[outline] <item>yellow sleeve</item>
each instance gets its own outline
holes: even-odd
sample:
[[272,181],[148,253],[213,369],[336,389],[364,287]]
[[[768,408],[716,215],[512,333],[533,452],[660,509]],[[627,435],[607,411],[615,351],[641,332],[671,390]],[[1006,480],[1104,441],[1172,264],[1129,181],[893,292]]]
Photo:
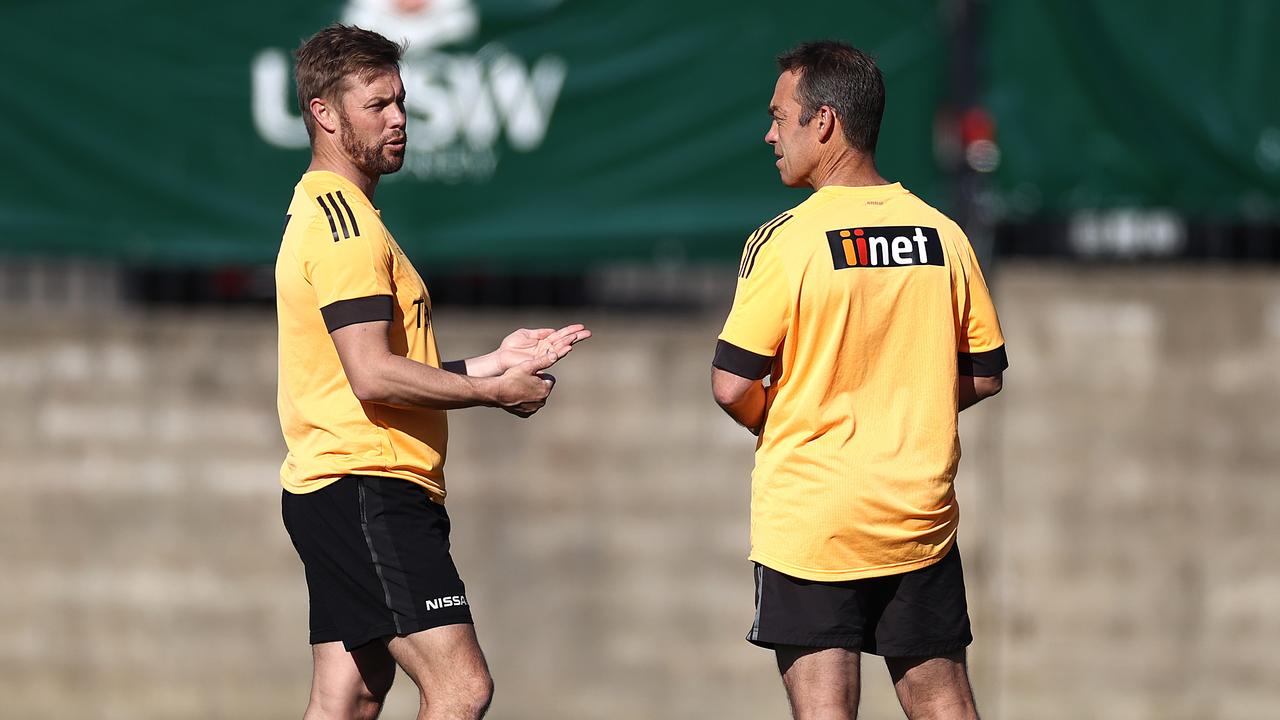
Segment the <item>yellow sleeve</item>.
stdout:
[[394,298],[393,277],[393,256],[378,219],[361,208],[354,213],[342,208],[341,214],[328,217],[324,214],[314,217],[301,244],[303,272],[315,291],[318,304],[329,332],[354,323],[393,319]]
[[1004,339],[996,311],[980,267],[968,240],[961,234],[958,244],[959,262],[952,268],[954,301],[957,324],[957,349],[959,374],[969,376],[991,376],[1000,374],[1008,365]]
[[741,377],[758,380],[767,374],[774,358],[784,339],[790,319],[793,298],[784,262],[778,250],[780,243],[776,237],[769,242],[753,235],[744,250],[734,302],[719,339],[713,365]]

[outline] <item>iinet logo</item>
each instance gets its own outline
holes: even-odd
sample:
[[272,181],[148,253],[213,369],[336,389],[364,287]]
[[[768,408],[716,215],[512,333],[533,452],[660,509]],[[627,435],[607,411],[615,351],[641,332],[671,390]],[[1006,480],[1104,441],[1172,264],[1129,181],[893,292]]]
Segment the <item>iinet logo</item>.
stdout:
[[446,596],[431,600],[425,600],[426,610],[438,610],[444,608],[459,606],[467,606],[468,602],[465,596]]
[[848,228],[825,232],[830,246],[835,269],[878,267],[903,267],[927,265],[944,266],[944,256],[938,232],[935,228],[904,226],[887,226],[883,227]]

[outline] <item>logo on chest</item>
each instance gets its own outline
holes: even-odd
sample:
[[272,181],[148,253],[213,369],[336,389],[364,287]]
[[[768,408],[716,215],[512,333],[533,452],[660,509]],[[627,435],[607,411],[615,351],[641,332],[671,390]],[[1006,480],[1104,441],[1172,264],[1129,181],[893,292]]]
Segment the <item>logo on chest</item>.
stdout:
[[430,325],[432,309],[426,297],[422,297],[413,301],[412,304],[417,328],[420,329]]
[[939,235],[935,228],[912,226],[884,226],[880,227],[858,227],[827,231],[826,235],[829,243],[835,269],[862,268],[904,267],[928,265],[944,266],[944,256]]

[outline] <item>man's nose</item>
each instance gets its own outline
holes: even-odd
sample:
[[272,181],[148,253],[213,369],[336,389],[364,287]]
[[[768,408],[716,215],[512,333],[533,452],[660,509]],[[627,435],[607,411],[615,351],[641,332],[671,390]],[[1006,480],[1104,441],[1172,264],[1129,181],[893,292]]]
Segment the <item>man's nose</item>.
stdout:
[[389,127],[397,129],[405,127],[407,120],[407,115],[404,109],[397,105],[392,105],[390,110],[389,123]]

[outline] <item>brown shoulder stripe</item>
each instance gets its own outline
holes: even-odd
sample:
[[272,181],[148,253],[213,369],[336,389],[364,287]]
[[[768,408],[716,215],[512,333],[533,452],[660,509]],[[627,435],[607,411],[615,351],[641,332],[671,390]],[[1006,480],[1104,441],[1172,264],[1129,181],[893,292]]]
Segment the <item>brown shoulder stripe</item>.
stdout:
[[750,237],[744,249],[740,263],[739,276],[743,277],[746,270],[747,259],[751,254],[754,249],[754,245],[762,235],[766,228],[781,218],[781,215],[760,226]]
[[323,209],[328,221],[333,239],[334,242],[338,242],[341,239],[338,234],[337,226],[335,222],[333,213],[325,203],[324,196],[316,196],[315,200],[320,206]]
[[333,208],[341,227],[344,239],[351,237],[346,219],[346,218],[340,209],[332,193],[328,193],[326,197],[329,203],[329,206]]
[[768,229],[780,220],[785,221],[784,218],[788,217],[786,212],[761,226],[753,233],[744,250],[740,264],[739,277],[746,277],[748,261],[752,256],[763,237]]
[[745,267],[741,276],[744,278],[749,277],[761,249],[771,238],[774,234],[776,230],[789,221],[793,216],[787,214],[783,214],[769,224],[759,240],[755,243],[748,257],[745,261]]
[[346,212],[351,224],[352,235],[356,237],[360,237],[360,231],[354,215],[341,190],[337,190],[336,194],[338,199],[341,203]]

